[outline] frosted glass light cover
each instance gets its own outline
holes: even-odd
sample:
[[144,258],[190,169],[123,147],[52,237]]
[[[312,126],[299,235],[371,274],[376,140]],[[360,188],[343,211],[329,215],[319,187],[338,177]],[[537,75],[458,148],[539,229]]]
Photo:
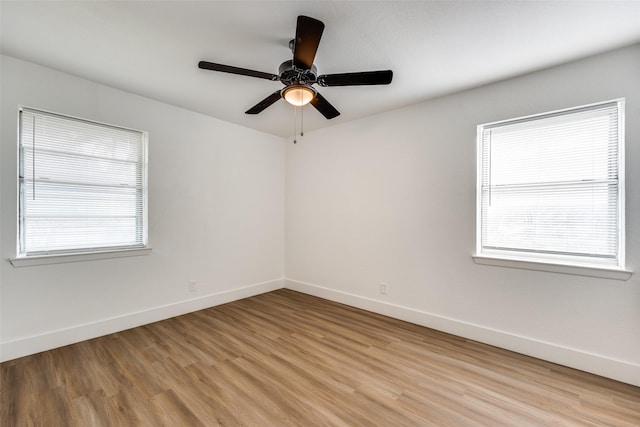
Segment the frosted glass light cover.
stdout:
[[303,106],[307,104],[312,100],[316,93],[310,88],[305,86],[292,86],[285,89],[283,95],[286,101],[295,106]]

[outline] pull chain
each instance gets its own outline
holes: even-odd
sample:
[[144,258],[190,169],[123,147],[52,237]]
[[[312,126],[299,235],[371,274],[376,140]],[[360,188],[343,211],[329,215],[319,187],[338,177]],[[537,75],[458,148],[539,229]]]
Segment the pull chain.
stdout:
[[298,107],[294,106],[294,138],[293,143],[296,144],[297,142],[297,138],[296,140],[297,134],[297,108]]

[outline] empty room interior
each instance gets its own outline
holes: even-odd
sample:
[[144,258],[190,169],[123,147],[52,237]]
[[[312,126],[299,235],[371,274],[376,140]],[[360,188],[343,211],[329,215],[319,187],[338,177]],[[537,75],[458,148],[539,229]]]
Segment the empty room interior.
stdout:
[[5,426],[286,426],[443,426],[640,425],[640,1],[321,1],[0,1],[0,239],[0,425]]

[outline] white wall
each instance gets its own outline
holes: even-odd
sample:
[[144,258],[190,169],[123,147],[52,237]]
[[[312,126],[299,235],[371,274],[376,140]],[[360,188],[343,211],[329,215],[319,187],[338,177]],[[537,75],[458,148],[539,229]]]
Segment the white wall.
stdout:
[[[286,283],[288,287],[368,309],[639,385],[640,377],[640,44],[635,46],[353,122],[305,134],[296,145],[286,145]],[[626,97],[626,146],[627,266],[636,272],[629,281],[623,281],[473,264],[471,256],[475,250],[476,128],[478,124],[617,98]],[[379,294],[379,283],[388,282],[388,295]]]
[[[1,66],[1,237],[1,358],[5,360],[96,336],[281,287],[284,273],[284,143],[282,139],[127,93],[9,57],[3,56]],[[154,251],[147,256],[32,267],[14,268],[7,260],[15,254],[16,216],[16,129],[18,104],[149,131],[149,242]],[[188,280],[197,280],[197,293],[188,293]]]

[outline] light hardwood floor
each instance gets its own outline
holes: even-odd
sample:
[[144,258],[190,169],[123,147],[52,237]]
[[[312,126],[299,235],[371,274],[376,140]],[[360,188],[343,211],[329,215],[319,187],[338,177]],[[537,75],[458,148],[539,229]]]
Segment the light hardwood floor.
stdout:
[[267,426],[540,426],[549,425],[574,426],[640,426],[640,388],[486,345],[288,290],[280,290],[88,341],[3,363],[1,367],[1,426],[13,426]]

